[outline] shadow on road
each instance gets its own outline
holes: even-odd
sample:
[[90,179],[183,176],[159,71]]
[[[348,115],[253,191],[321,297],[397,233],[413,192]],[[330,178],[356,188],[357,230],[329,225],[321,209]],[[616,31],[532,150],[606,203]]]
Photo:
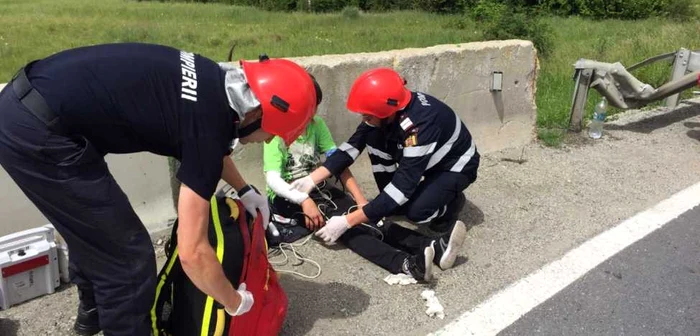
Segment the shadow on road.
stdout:
[[685,126],[692,129],[686,133],[688,137],[700,141],[700,122],[685,122],[684,125]]
[[370,296],[359,288],[346,284],[334,282],[326,284],[318,283],[283,274],[280,278],[289,300],[288,314],[281,335],[303,335],[308,333],[313,327],[317,320],[328,319],[343,319],[356,316],[366,310],[370,302]]
[[647,134],[651,133],[653,131],[690,118],[700,116],[700,103],[685,101],[686,106],[680,107],[672,111],[624,125],[619,125],[607,124],[603,127],[607,130],[621,130]]
[[466,224],[468,230],[475,226],[482,224],[484,221],[484,213],[474,204],[471,201],[467,200],[465,204],[464,208],[458,217]]
[[19,328],[19,322],[13,320],[2,318],[0,318],[0,335],[7,336],[16,336]]

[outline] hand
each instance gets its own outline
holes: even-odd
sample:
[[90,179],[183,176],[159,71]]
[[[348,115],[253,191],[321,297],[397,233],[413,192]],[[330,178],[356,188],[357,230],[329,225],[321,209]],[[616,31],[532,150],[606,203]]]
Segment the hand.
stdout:
[[267,198],[258,193],[254,187],[250,185],[247,185],[239,191],[239,196],[241,201],[248,212],[255,218],[257,217],[257,210],[259,209],[262,215],[262,220],[263,228],[267,229],[269,222],[270,212],[269,208],[269,204]]
[[352,227],[349,224],[346,216],[335,216],[329,219],[325,227],[320,230],[316,232],[316,236],[320,237],[327,243],[333,243],[344,233]]
[[311,192],[311,191],[316,185],[310,175],[307,175],[307,176],[296,180],[291,183],[292,188],[307,194]]
[[320,228],[325,225],[325,220],[323,216],[320,212],[317,205],[311,198],[308,198],[300,204],[305,215],[305,224],[308,229],[313,231]]
[[254,298],[251,292],[246,290],[246,283],[241,283],[237,291],[240,297],[240,301],[239,305],[235,311],[233,312],[227,308],[224,309],[229,315],[234,316],[238,316],[242,315],[246,313],[251,309],[254,302]]

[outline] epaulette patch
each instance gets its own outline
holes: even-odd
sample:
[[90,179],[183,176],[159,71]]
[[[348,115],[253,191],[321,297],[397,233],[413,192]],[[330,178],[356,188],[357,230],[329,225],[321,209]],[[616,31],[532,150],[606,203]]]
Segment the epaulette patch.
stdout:
[[403,117],[400,123],[401,128],[406,132],[407,131],[414,127],[414,125],[410,118],[406,117],[404,119]]

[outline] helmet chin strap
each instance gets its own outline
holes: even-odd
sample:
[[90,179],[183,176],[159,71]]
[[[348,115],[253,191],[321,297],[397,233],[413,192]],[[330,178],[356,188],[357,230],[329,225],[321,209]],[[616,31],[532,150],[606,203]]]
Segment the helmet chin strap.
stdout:
[[238,134],[239,138],[243,138],[250,135],[256,131],[261,128],[262,120],[262,118],[256,120],[250,124],[245,126],[238,129]]
[[390,119],[388,118],[384,118],[380,120],[381,124],[380,125],[381,128],[383,128],[389,125],[390,124],[388,120]]
[[364,122],[366,125],[374,128],[383,128],[389,125],[390,124],[389,119],[391,118],[382,118],[384,119],[380,119],[380,123],[379,125],[375,125],[368,123],[370,122],[364,121]]

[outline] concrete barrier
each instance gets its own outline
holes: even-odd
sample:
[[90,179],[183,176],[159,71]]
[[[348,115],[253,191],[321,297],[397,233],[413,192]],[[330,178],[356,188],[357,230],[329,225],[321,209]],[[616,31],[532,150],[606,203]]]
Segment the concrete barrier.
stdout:
[[[348,139],[360,122],[360,117],[346,111],[345,102],[352,82],[364,71],[374,67],[385,66],[394,68],[404,75],[410,89],[429,93],[443,100],[455,110],[473,134],[479,151],[483,153],[526,144],[533,140],[536,117],[535,92],[538,66],[535,48],[530,41],[509,40],[436,46],[427,48],[341,55],[327,55],[297,58],[293,59],[306,67],[318,80],[324,91],[324,102],[320,105],[318,113],[324,118],[338,144]],[[264,178],[259,163],[262,159],[261,145],[248,145],[234,156],[249,180],[257,185],[264,185]],[[369,164],[360,164],[352,169],[361,182],[371,180],[372,176]],[[489,91],[493,71],[503,72],[503,86],[500,92]],[[360,163],[369,161],[364,154]]]
[[[357,54],[312,56],[292,59],[303,65],[317,78],[324,91],[324,100],[318,113],[324,118],[338,144],[346,140],[360,122],[359,116],[346,112],[345,103],[351,84],[360,73],[373,67],[384,66],[395,68],[407,78],[409,89],[426,92],[443,100],[455,110],[471,131],[480,152],[485,153],[511,147],[516,147],[529,143],[534,137],[536,114],[535,96],[538,65],[536,52],[531,42],[517,40],[470,43]],[[165,158],[142,153],[133,155],[109,156],[108,161],[115,177],[129,197],[137,212],[149,229],[155,230],[174,217],[170,172]],[[0,235],[45,224],[46,220],[35,209],[4,172],[0,170],[0,187],[4,191],[0,197],[0,215],[4,222],[0,227]],[[246,179],[260,188],[264,188],[264,180],[261,167],[262,151],[260,143],[236,148],[233,157]],[[372,186],[372,176],[366,155],[362,155],[353,171],[363,185]],[[502,91],[494,92],[489,90],[493,72],[502,72]]]
[[[145,153],[124,155],[107,155],[106,160],[114,177],[128,197],[135,210],[148,229],[154,230],[165,227],[169,220],[176,216],[171,193],[171,180],[167,158]],[[25,196],[3,169],[0,168],[0,228],[0,236],[26,229],[40,226],[49,222]]]

